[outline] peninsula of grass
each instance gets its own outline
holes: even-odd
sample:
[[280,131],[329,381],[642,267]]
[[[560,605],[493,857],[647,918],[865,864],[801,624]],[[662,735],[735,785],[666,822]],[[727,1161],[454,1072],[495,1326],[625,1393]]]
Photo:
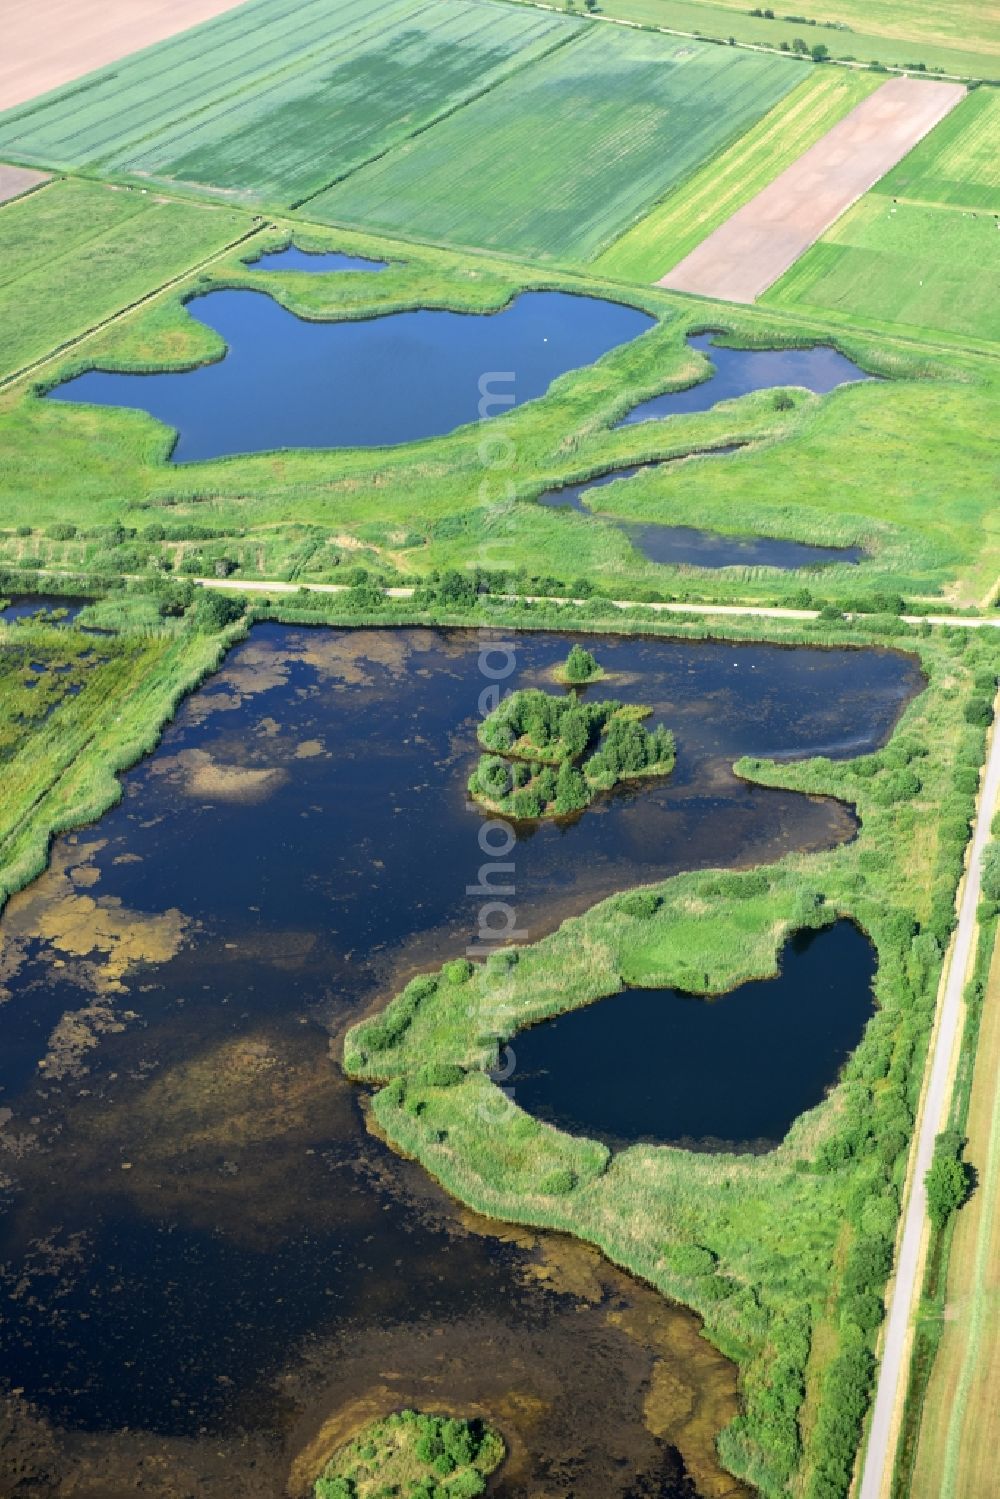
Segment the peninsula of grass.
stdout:
[[370,1424],[332,1457],[314,1486],[315,1499],[379,1499],[398,1494],[409,1499],[474,1499],[485,1492],[487,1477],[499,1466],[506,1452],[501,1436],[481,1423],[406,1410]]
[[509,694],[479,727],[479,742],[489,752],[482,756],[468,783],[470,796],[490,811],[523,820],[570,816],[584,810],[598,794],[641,779],[666,776],[673,770],[676,754],[674,735],[661,724],[649,731],[640,721],[652,713],[650,707],[611,700],[583,702],[573,695],[561,698],[532,687]]

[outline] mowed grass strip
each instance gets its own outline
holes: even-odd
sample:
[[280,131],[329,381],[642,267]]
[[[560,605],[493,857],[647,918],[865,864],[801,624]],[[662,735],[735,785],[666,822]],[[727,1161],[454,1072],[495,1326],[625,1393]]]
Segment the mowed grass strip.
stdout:
[[764,295],[763,304],[789,308],[830,310],[857,320],[891,325],[921,333],[951,335],[993,341],[1000,339],[1000,304],[995,293],[1000,270],[1000,231],[993,216],[906,202],[894,203],[890,197],[874,191],[861,200]]
[[537,10],[521,10],[489,0],[392,0],[381,7],[373,0],[255,0],[193,36],[181,36],[42,102],[0,118],[1,148],[14,158],[215,187],[249,200],[288,206],[301,201],[493,83],[514,68],[576,34],[583,23]]
[[698,171],[597,258],[593,269],[605,275],[643,282],[653,282],[774,179],[856,105],[881,85],[883,78],[873,74],[837,69],[810,68],[797,87],[729,148]]
[[594,24],[571,43],[314,201],[310,213],[322,220],[372,226],[459,245],[501,248],[528,255],[565,260],[590,258],[663,193],[753,123],[800,81],[801,75],[786,60],[698,43],[671,43],[666,38]]
[[251,218],[230,208],[157,200],[153,196],[69,178],[55,183],[5,206],[0,213],[0,379],[48,354],[234,241],[251,228]]
[[880,184],[879,192],[916,201],[975,209],[1000,210],[1000,94],[988,89],[980,89],[972,93],[923,140]]

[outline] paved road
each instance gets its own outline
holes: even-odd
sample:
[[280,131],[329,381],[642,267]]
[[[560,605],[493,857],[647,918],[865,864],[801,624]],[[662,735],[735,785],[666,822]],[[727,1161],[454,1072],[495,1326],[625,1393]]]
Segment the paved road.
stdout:
[[937,1033],[933,1039],[926,1092],[912,1168],[912,1186],[906,1211],[886,1329],[872,1422],[858,1499],[882,1499],[890,1488],[898,1431],[897,1415],[903,1401],[909,1368],[909,1326],[922,1284],[925,1246],[926,1211],[925,1176],[931,1164],[935,1138],[945,1123],[950,1096],[951,1064],[963,1021],[963,993],[972,958],[976,931],[976,912],[981,897],[982,859],[989,840],[992,817],[1000,795],[1000,728],[993,735],[948,972],[941,1001]]

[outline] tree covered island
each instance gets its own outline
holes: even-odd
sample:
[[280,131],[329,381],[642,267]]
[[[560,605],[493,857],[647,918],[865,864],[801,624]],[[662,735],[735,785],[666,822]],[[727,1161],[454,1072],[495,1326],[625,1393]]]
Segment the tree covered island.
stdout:
[[650,730],[641,722],[653,712],[648,706],[628,704],[612,699],[586,703],[576,695],[559,696],[534,688],[516,690],[482,721],[478,737],[484,751],[468,783],[469,795],[487,809],[523,820],[568,816],[585,809],[599,792],[611,791],[616,785],[642,778],[668,775],[674,767],[676,756],[675,736],[661,724]]

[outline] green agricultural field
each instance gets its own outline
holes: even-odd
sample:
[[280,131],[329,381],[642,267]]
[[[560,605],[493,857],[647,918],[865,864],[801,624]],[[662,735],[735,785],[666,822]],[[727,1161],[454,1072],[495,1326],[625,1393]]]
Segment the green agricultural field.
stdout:
[[737,137],[801,81],[801,73],[787,60],[697,43],[683,44],[643,33],[592,24],[579,38],[312,201],[309,216],[449,243],[493,247],[546,259],[577,260],[589,258],[646,211],[651,203]]
[[1000,211],[1000,93],[987,89],[979,89],[971,94],[928,135],[879,185],[878,192],[917,201],[975,210]]
[[381,7],[372,0],[253,0],[209,24],[182,34],[0,118],[0,150],[11,159],[172,180],[223,190],[229,195],[287,205],[300,201],[498,80],[505,73],[577,34],[579,23],[535,10],[519,10],[487,0],[442,0],[428,7],[417,0],[393,0]]
[[[894,67],[919,66],[967,78],[1000,78],[1000,32],[988,7],[965,0],[947,7],[930,7],[919,0],[875,8],[858,0],[824,0],[796,6],[789,13],[773,5],[774,19],[750,15],[750,10],[766,8],[740,0],[604,0],[602,14],[648,26],[656,26],[755,45],[791,47],[797,37],[811,46],[818,42],[827,46],[831,57],[868,62],[875,60]],[[788,17],[807,17],[806,22]]]
[[879,75],[840,69],[810,69],[797,87],[725,151],[706,164],[597,258],[593,268],[599,273],[628,280],[655,281],[770,182],[884,81]]
[[1000,339],[1000,303],[995,295],[1000,264],[1000,231],[993,216],[903,202],[894,205],[891,198],[875,191],[863,199],[763,296],[764,304],[807,311],[829,310],[851,320],[898,326],[916,334],[947,335],[994,341]]
[[247,234],[253,228],[249,217],[228,208],[159,200],[150,195],[79,180],[62,180],[0,208],[0,378],[33,363]]

